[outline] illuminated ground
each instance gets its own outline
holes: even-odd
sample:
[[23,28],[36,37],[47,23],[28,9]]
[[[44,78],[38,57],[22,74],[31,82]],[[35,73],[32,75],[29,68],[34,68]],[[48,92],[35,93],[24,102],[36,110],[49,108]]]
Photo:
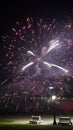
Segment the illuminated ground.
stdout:
[[[5,121],[2,123],[7,124],[29,124],[30,119],[31,121],[31,116],[7,116],[3,117],[0,119]],[[53,116],[41,116],[41,117],[43,121],[42,125],[52,125],[53,123]],[[56,122],[58,123],[59,116],[57,117],[56,118]],[[71,115],[71,120],[73,124],[73,117]],[[7,120],[7,121],[6,122],[6,120]]]
[[[16,119],[18,118],[14,119],[14,122],[12,123],[17,124],[28,124],[31,119],[31,116],[27,117],[25,117],[21,118],[23,117]],[[45,116],[46,117],[42,116],[41,116],[43,121],[42,125],[47,124],[45,125],[52,124],[53,120],[53,117],[49,116],[51,117]]]

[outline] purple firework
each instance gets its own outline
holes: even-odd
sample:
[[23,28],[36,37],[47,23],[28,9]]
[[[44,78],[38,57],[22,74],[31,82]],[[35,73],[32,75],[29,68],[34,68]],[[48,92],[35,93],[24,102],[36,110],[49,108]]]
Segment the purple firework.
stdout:
[[23,21],[23,24],[17,21],[15,27],[12,27],[11,35],[10,32],[1,36],[3,41],[1,46],[3,57],[0,64],[2,73],[5,74],[4,80],[1,83],[1,85],[3,85],[9,81],[9,85],[12,86],[20,86],[21,91],[25,91],[34,92],[34,94],[39,93],[43,94],[45,90],[45,95],[50,92],[47,91],[49,86],[51,84],[57,88],[57,90],[60,90],[59,93],[63,93],[63,88],[67,88],[65,90],[69,91],[68,90],[69,85],[65,84],[64,86],[65,81],[65,77],[68,82],[70,80],[70,76],[72,79],[73,72],[72,67],[73,69],[73,38],[72,23],[71,21],[67,22],[60,21],[62,22],[60,23],[54,19],[50,21],[47,19],[48,20],[41,19],[38,21],[31,18],[27,18],[27,19]]

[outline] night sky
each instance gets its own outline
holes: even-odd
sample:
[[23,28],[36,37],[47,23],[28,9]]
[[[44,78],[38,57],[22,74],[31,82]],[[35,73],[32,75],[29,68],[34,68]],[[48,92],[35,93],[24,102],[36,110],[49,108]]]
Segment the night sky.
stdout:
[[73,3],[71,1],[67,0],[69,1],[61,0],[58,2],[57,0],[53,1],[54,0],[45,1],[37,0],[37,1],[35,0],[35,2],[31,0],[31,1],[32,2],[28,1],[25,0],[25,2],[21,1],[16,2],[18,1],[12,2],[14,1],[7,2],[3,2],[5,1],[0,2],[0,23],[1,23],[0,25],[1,31],[6,30],[7,32],[8,28],[9,26],[10,28],[10,25],[14,24],[17,19],[21,19],[20,20],[25,17],[31,16],[38,17],[38,16],[41,17],[47,17],[48,14],[51,17],[55,16],[60,17],[62,15],[64,15],[64,13],[67,13],[71,15],[71,12],[73,8]]
[[[38,0],[37,1],[33,1],[29,2],[30,1],[21,2],[23,1],[8,2],[4,2],[0,3],[0,86],[2,91],[4,90],[3,94],[6,93],[10,93],[10,87],[13,92],[14,93],[18,93],[23,91],[25,92],[29,92],[30,94],[34,93],[34,95],[38,93],[42,95],[50,95],[50,93],[47,89],[51,86],[54,86],[58,96],[62,96],[73,97],[73,65],[73,3],[69,1],[59,1],[59,2],[51,0],[47,2]],[[50,51],[47,50],[53,47]],[[28,65],[29,67],[25,66]],[[33,54],[30,53],[32,52]],[[46,62],[45,64],[43,63]]]

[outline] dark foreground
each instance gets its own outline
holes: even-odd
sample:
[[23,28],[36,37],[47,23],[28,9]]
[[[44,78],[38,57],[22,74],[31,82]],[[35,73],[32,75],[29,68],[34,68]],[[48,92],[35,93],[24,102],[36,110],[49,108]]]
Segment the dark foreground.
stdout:
[[18,124],[14,125],[13,124],[11,125],[7,124],[9,125],[5,124],[0,124],[0,130],[6,130],[4,129],[9,130],[73,130],[73,126],[60,126],[46,125],[29,125],[31,124],[25,125],[16,125]]

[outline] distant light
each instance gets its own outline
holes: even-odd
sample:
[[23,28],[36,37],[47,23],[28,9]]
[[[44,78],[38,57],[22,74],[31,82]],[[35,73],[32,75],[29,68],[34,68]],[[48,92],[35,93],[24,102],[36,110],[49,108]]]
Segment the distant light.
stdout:
[[52,88],[54,87],[49,87],[50,90],[54,89]]
[[52,95],[52,100],[54,101],[56,99],[56,95]]

